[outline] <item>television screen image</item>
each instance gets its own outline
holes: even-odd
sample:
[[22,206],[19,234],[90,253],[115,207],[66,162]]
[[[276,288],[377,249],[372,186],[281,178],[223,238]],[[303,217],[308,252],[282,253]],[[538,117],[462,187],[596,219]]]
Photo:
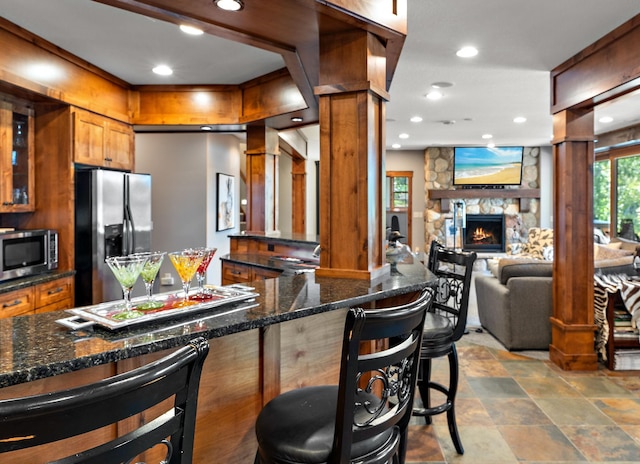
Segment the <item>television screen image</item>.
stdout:
[[454,185],[521,185],[522,176],[523,147],[455,147],[454,152]]

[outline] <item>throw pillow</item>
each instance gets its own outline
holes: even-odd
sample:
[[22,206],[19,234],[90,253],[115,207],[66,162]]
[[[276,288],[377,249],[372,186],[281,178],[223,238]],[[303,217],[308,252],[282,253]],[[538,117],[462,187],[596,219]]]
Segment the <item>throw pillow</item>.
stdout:
[[507,245],[507,253],[513,255],[520,254],[524,252],[524,248],[523,243],[512,243]]
[[545,246],[542,253],[543,255],[543,259],[547,261],[553,261],[554,257],[554,251],[553,246]]
[[627,256],[633,255],[634,252],[630,250],[618,249],[611,248],[607,246],[595,244],[594,247],[594,259],[600,260],[611,259]]
[[602,230],[598,228],[594,228],[594,241],[595,243],[604,244],[608,244],[610,241],[609,237],[605,235],[603,231]]
[[526,250],[533,258],[543,259],[543,249],[547,246],[553,246],[553,229],[530,228],[529,231],[529,235]]
[[615,237],[614,239],[614,243],[620,243],[621,249],[625,249],[634,251],[635,252],[640,246],[640,242],[635,241],[622,238],[623,237]]

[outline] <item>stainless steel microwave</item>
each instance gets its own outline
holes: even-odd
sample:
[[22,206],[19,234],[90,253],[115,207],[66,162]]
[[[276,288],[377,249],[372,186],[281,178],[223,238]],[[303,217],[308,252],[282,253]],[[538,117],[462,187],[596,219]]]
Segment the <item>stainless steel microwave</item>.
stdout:
[[0,233],[0,281],[39,274],[51,270],[58,268],[58,232],[50,229],[39,229],[37,230],[25,230]]

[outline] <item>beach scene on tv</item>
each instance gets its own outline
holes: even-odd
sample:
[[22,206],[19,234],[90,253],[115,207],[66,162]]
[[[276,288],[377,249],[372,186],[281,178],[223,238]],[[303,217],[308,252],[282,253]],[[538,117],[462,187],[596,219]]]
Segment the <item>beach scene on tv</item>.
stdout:
[[454,185],[519,185],[521,182],[523,147],[456,147],[454,151]]

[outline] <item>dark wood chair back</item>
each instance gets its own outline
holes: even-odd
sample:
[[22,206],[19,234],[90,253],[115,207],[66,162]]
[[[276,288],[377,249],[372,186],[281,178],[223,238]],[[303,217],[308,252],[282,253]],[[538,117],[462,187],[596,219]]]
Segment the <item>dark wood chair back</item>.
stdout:
[[83,463],[125,463],[158,444],[162,444],[167,450],[165,462],[169,464],[186,464],[192,462],[193,445],[198,391],[202,367],[209,349],[208,342],[201,337],[184,347],[161,359],[127,372],[87,385],[67,390],[27,397],[0,401],[0,453],[18,450],[56,441],[88,432],[107,426],[140,413],[174,396],[174,399],[164,413],[136,429],[101,445],[55,461],[60,464]]
[[454,327],[453,341],[459,340],[464,333],[467,320],[469,297],[473,266],[478,254],[474,252],[463,252],[446,248],[436,241],[432,241],[428,261],[428,267],[437,277],[437,285],[432,306],[432,311],[445,316],[451,320]]
[[[426,311],[431,303],[432,293],[427,289],[414,301],[405,305],[387,308],[362,310],[358,308],[349,310],[344,332],[339,389],[332,463],[349,463],[352,443],[362,442],[396,427],[387,449],[378,451],[377,456],[392,456],[398,453],[398,448],[409,423],[415,390],[422,334]],[[385,347],[363,355],[360,350],[362,342],[370,342],[368,346]],[[364,459],[358,462],[387,462]]]

